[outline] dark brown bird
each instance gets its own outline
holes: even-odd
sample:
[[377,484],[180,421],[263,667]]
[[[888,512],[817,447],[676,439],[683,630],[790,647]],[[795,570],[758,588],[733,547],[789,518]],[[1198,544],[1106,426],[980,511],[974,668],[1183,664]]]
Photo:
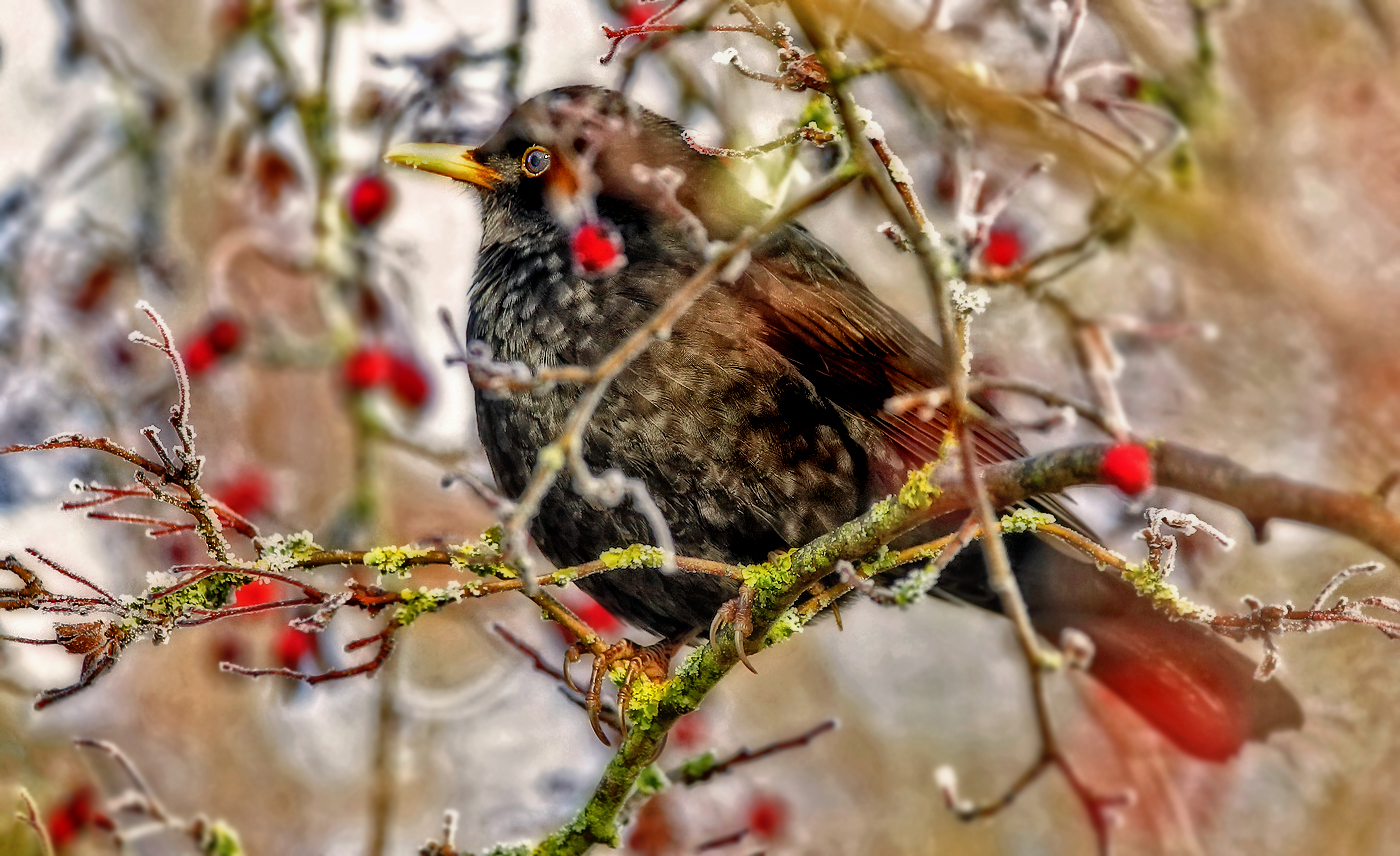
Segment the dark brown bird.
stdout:
[[[903,483],[909,468],[936,458],[947,423],[888,413],[882,405],[890,396],[944,385],[946,374],[940,347],[875,297],[844,261],[796,223],[761,238],[747,269],[734,283],[711,286],[665,340],[657,341],[612,384],[585,436],[584,458],[595,471],[611,468],[644,480],[670,526],[678,554],[748,564],[810,540],[855,517]],[[523,103],[485,144],[477,148],[409,144],[391,151],[388,159],[469,182],[481,190],[484,230],[471,301],[468,335],[489,345],[496,359],[536,366],[596,365],[705,263],[704,241],[732,239],[764,216],[766,208],[739,187],[722,161],[687,145],[680,127],[608,90],[577,85],[548,92]],[[1244,742],[1302,722],[1297,702],[1279,684],[1256,682],[1253,664],[1226,642],[1197,626],[1167,620],[1125,585],[1024,536],[1012,545],[1017,572],[1039,631],[1053,640],[1069,625],[1088,633],[1097,648],[1091,671],[1187,753],[1219,761],[1236,753]],[[678,638],[708,627],[718,608],[737,593],[733,583],[712,576],[621,570],[580,580],[579,585],[621,618],[663,637]],[[559,436],[578,389],[558,387],[533,393],[476,396],[478,430],[500,487],[512,496],[524,490],[540,449]],[[543,553],[560,567],[587,562],[611,547],[655,541],[647,521],[629,506],[606,508],[560,483],[545,498],[531,531]],[[948,596],[996,609],[980,561],[957,560],[939,585]],[[1022,457],[1024,448],[1008,433],[980,427],[979,453],[987,462]]]

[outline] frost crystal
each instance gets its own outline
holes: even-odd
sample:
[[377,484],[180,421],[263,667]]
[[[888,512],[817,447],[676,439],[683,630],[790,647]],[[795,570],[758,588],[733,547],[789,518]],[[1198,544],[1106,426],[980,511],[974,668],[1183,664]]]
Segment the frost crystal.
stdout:
[[910,173],[899,157],[891,155],[889,163],[888,170],[892,180],[898,183],[905,184],[911,183],[912,177]]
[[956,279],[950,282],[949,291],[952,302],[956,310],[962,314],[979,314],[985,311],[990,301],[990,297],[986,289],[968,289],[966,283],[960,279]]
[[168,571],[149,571],[146,576],[147,584],[152,589],[158,590],[167,588],[179,581],[179,577],[175,574]]
[[715,63],[723,65],[728,65],[734,62],[738,57],[738,50],[732,47],[715,53],[712,58]]

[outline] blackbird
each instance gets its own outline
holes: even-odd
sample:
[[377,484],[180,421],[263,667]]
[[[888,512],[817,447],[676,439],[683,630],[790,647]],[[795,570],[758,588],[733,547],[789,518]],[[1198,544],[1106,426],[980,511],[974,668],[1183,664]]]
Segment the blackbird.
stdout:
[[[909,468],[936,458],[947,428],[946,413],[929,420],[885,411],[890,396],[940,386],[948,376],[940,347],[873,295],[842,259],[795,222],[768,233],[754,245],[747,269],[731,283],[712,285],[666,337],[654,342],[609,388],[584,436],[584,459],[596,472],[611,467],[643,480],[668,522],[678,554],[734,563],[763,562],[772,552],[800,545],[858,515],[902,484]],[[484,228],[470,300],[468,336],[489,346],[495,359],[539,367],[596,364],[705,264],[706,242],[733,239],[763,218],[767,208],[743,190],[721,160],[690,147],[680,126],[607,89],[576,85],[543,93],[520,105],[491,138],[478,148],[412,143],[389,151],[388,160],[468,182],[480,190]],[[1077,627],[1096,643],[1090,671],[1185,752],[1215,761],[1231,757],[1248,740],[1302,724],[1299,705],[1278,683],[1255,681],[1253,664],[1224,640],[1195,625],[1167,620],[1127,585],[1024,535],[1008,545],[1038,632],[1054,640],[1065,627]],[[737,585],[715,576],[621,568],[578,583],[612,613],[643,629],[674,640],[706,628]],[[558,437],[579,390],[563,385],[516,395],[476,395],[477,428],[500,488],[514,497],[526,487],[540,449]],[[560,481],[543,500],[531,531],[542,553],[561,567],[587,562],[612,547],[655,541],[647,520],[630,506],[606,507]],[[996,610],[980,561],[957,560],[941,577],[940,592]],[[978,454],[988,462],[1022,457],[1025,450],[1012,434],[985,423],[976,429]]]

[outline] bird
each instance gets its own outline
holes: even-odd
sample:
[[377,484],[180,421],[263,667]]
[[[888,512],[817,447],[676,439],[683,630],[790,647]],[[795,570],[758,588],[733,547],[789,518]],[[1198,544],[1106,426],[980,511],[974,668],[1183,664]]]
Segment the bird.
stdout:
[[[948,428],[947,414],[892,413],[883,406],[891,396],[945,386],[949,371],[941,346],[871,292],[851,266],[798,222],[768,231],[751,245],[746,268],[730,282],[710,286],[671,329],[625,368],[608,388],[583,436],[583,459],[596,472],[611,468],[645,483],[681,555],[736,564],[760,562],[828,532],[901,487],[909,470],[937,458]],[[770,210],[741,187],[724,158],[692,147],[680,125],[607,88],[581,85],[550,90],[521,103],[481,146],[407,142],[387,151],[386,160],[463,181],[479,192],[483,229],[469,300],[467,336],[487,349],[493,360],[536,367],[595,366],[704,265],[712,242],[735,240]],[[1302,724],[1299,702],[1278,681],[1255,681],[1253,661],[1216,634],[1157,612],[1126,583],[1025,535],[1008,537],[1014,568],[1038,633],[1051,640],[1073,626],[1095,644],[1089,672],[1189,756],[1224,762],[1249,742]],[[579,579],[577,584],[618,618],[668,640],[703,635],[722,606],[739,593],[733,579],[648,568],[620,568]],[[578,387],[562,384],[511,394],[476,394],[477,431],[500,490],[512,497],[524,491],[541,450],[556,439],[578,397]],[[648,518],[631,505],[607,506],[573,488],[566,472],[542,500],[530,531],[542,554],[560,568],[582,564],[617,546],[655,542]],[[974,550],[945,569],[935,594],[990,609],[1000,608]],[[1009,429],[984,420],[974,427],[979,458],[986,463],[1025,457],[1025,448]]]

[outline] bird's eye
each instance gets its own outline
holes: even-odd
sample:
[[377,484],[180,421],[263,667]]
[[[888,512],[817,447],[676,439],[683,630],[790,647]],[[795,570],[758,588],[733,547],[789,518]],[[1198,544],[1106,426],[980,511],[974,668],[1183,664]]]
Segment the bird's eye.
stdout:
[[530,147],[524,152],[521,162],[522,171],[529,177],[537,177],[543,174],[550,166],[551,158],[549,151],[541,146],[536,145]]

